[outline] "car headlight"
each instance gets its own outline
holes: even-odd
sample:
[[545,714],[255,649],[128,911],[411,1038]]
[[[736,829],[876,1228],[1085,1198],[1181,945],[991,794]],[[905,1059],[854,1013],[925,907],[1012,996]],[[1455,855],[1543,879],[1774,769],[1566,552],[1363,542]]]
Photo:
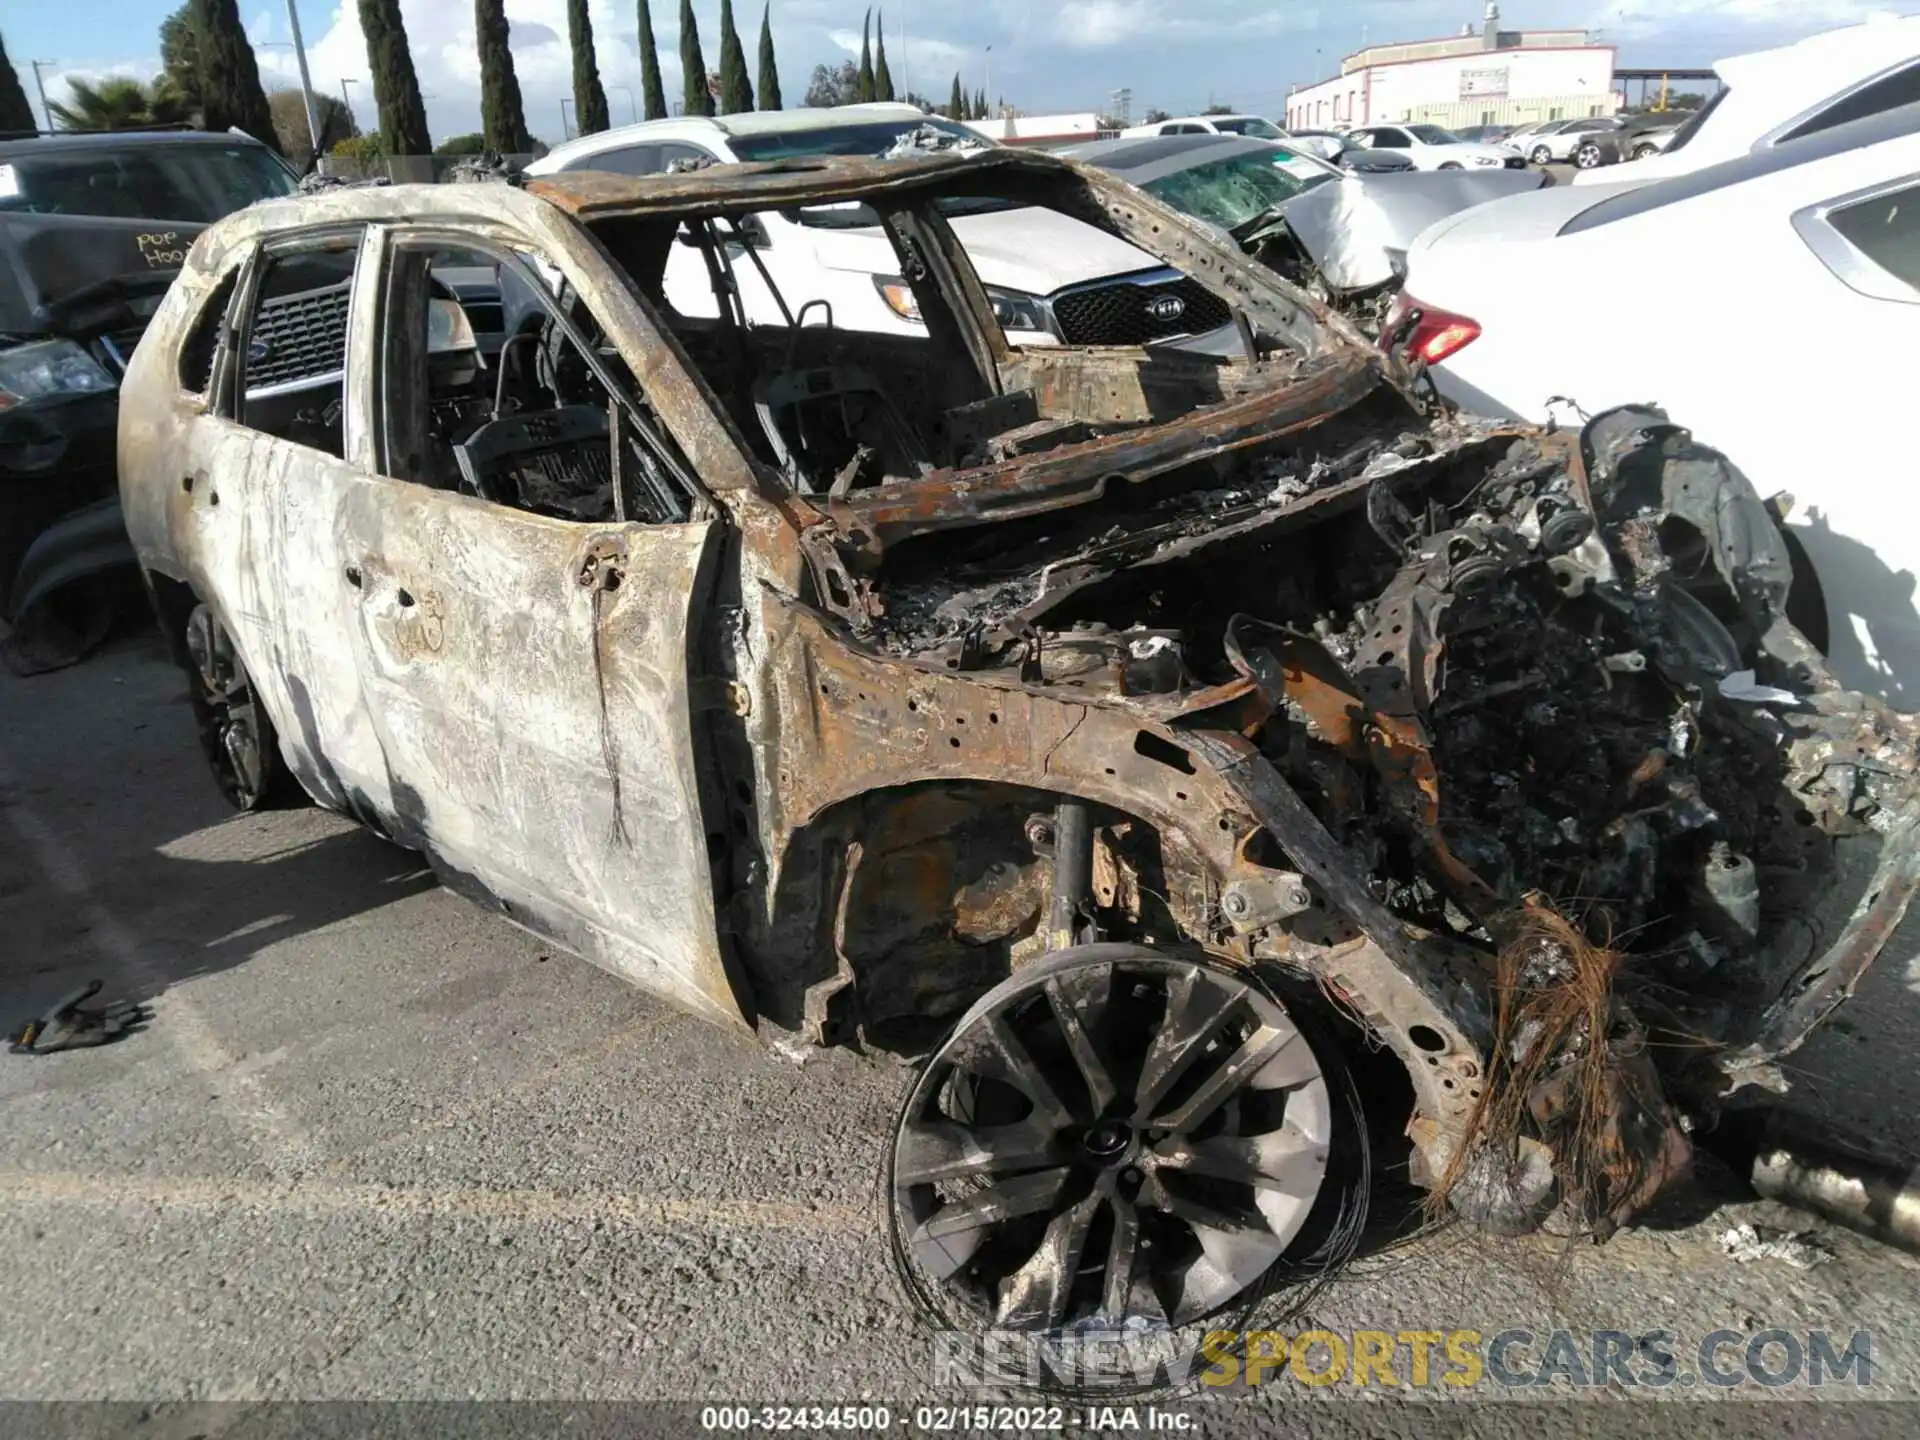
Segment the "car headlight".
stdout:
[[[1050,330],[1044,303],[1040,298],[1023,292],[987,286],[986,293],[996,318],[1005,331],[1045,333]],[[878,276],[874,282],[883,300],[898,317],[913,323],[925,323],[917,302],[909,285],[899,276]]]
[[1044,301],[1027,293],[988,286],[986,291],[994,313],[1004,330],[1043,333],[1050,329]]
[[923,324],[924,320],[915,297],[911,288],[903,278],[898,276],[875,276],[874,283],[882,299],[897,316],[912,323]]
[[78,345],[68,340],[39,341],[0,352],[0,411],[24,402],[61,394],[77,394],[110,391],[117,387],[113,377]]

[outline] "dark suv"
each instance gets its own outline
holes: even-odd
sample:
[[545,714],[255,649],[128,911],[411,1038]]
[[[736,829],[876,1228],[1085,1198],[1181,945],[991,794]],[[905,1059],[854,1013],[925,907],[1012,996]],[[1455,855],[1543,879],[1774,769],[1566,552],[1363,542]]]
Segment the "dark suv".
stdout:
[[274,152],[246,135],[191,132],[111,132],[0,139],[0,601],[17,631],[6,656],[18,669],[40,669],[78,654],[102,612],[89,604],[84,623],[62,625],[50,604],[73,586],[130,561],[114,495],[118,384],[128,359],[197,234],[208,224],[258,200],[292,193],[298,177]]

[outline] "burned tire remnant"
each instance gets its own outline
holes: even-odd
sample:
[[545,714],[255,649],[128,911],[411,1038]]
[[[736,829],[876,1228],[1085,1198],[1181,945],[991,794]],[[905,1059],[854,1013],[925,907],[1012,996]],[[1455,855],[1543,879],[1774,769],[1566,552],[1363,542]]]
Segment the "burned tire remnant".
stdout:
[[228,633],[207,605],[198,605],[188,618],[184,636],[190,704],[199,730],[202,749],[221,793],[238,811],[249,812],[273,806],[286,797],[293,787],[279,752],[277,736]]

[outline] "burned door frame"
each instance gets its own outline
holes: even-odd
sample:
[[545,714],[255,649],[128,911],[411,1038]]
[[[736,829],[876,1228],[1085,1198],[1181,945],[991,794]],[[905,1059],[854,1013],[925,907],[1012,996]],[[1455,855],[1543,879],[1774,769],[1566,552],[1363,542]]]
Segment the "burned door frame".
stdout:
[[179,547],[195,559],[194,590],[227,630],[279,735],[283,759],[314,799],[375,826],[389,807],[382,782],[386,770],[371,730],[351,649],[343,644],[345,616],[334,590],[341,572],[326,490],[357,478],[356,441],[365,427],[365,410],[355,407],[357,365],[350,339],[342,354],[342,456],[249,426],[245,406],[251,332],[264,275],[278,259],[311,251],[353,249],[355,267],[348,307],[348,337],[365,298],[367,221],[327,221],[236,247],[212,288],[215,297],[230,268],[235,277],[203,402],[193,418],[177,523],[195,532],[193,542]]
[[[513,265],[533,255],[563,276],[623,359],[639,352],[614,306],[594,303],[612,277],[587,272],[587,257],[508,228],[427,221],[375,226],[367,260],[367,308],[356,320],[363,480],[344,497],[337,524],[358,582],[350,629],[375,730],[389,767],[396,837],[425,851],[445,883],[626,979],[723,1022],[739,1024],[744,1007],[721,950],[697,758],[692,683],[724,525],[698,488],[688,485],[686,520],[663,523],[562,520],[395,476],[379,450],[394,397],[378,394],[389,314],[387,278],[396,256],[423,243],[461,246]],[[607,383],[630,415],[640,397]],[[539,303],[561,316],[542,287]]]

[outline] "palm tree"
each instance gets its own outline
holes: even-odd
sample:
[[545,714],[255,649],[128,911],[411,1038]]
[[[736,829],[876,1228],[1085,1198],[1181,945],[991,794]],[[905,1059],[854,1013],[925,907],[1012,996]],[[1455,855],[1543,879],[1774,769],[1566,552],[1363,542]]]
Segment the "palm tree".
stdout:
[[60,129],[70,131],[105,131],[131,129],[183,121],[186,117],[176,96],[127,77],[110,77],[97,82],[69,79],[70,98],[48,103],[51,116]]

